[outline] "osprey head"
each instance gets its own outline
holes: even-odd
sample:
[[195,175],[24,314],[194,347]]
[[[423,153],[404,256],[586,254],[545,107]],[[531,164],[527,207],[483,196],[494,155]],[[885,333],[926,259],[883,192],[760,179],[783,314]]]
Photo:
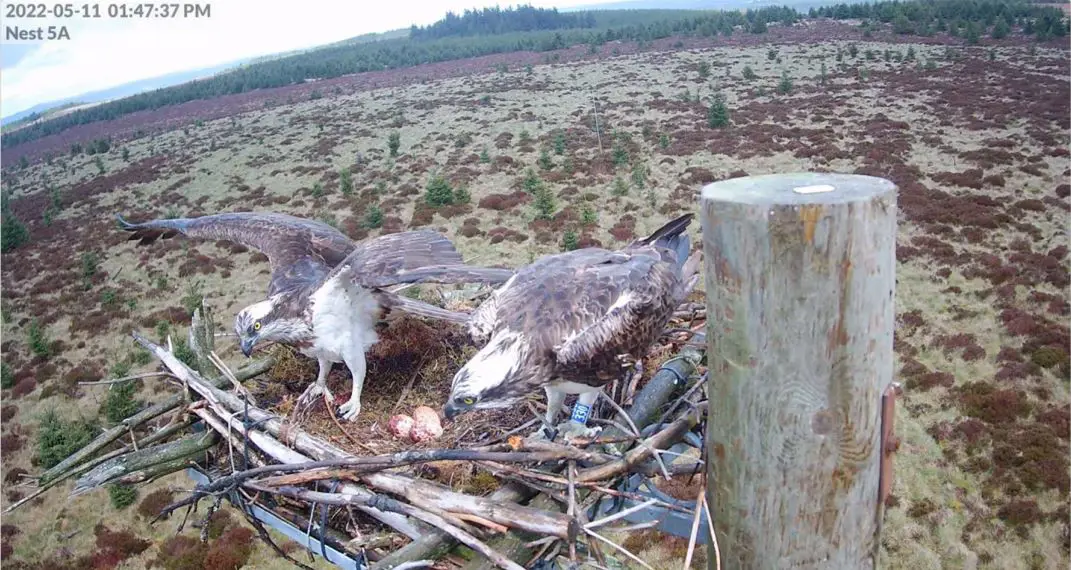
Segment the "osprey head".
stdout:
[[522,399],[530,390],[531,373],[526,365],[527,347],[520,335],[509,331],[505,331],[496,335],[456,373],[452,381],[451,392],[442,412],[448,420],[461,414],[477,410],[508,407]]
[[280,315],[276,308],[278,297],[275,296],[251,305],[241,310],[235,317],[235,330],[243,353],[249,358],[255,345],[262,340],[285,340],[295,336],[294,331],[295,326],[294,319],[288,319]]

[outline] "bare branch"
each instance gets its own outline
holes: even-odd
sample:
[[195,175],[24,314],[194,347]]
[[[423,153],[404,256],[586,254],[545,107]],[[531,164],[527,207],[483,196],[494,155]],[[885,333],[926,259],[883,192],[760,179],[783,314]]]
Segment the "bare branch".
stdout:
[[117,384],[133,380],[156,377],[165,377],[178,378],[169,372],[158,371],[127,376],[125,377],[113,379],[97,381],[78,382],[77,384],[82,386],[105,385]]
[[251,482],[243,484],[250,489],[297,498],[312,502],[339,505],[355,505],[359,504],[390,512],[395,512],[416,518],[442,531],[493,561],[498,567],[509,570],[525,570],[525,568],[509,560],[472,535],[448,522],[439,516],[388,497],[372,493],[345,495],[317,492],[295,487],[266,488]]
[[602,542],[608,545],[649,570],[654,570],[651,566],[623,547],[595,532],[588,529],[584,529],[585,534],[597,539]]

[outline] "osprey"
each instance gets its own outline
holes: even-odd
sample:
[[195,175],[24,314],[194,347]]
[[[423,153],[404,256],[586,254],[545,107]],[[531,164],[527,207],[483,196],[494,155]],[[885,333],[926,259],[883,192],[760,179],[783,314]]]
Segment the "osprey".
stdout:
[[698,280],[699,251],[689,258],[690,242],[685,232],[694,215],[687,214],[665,224],[649,236],[616,251],[599,248],[587,248],[546,256],[517,271],[471,314],[467,329],[475,342],[484,346],[455,374],[443,415],[450,419],[468,411],[512,406],[537,388],[544,388],[547,398],[546,427],[553,426],[567,394],[580,394],[571,419],[564,426],[566,437],[594,432],[586,429],[587,415],[604,385],[619,377],[624,357],[641,358],[662,333],[667,322]]
[[346,420],[354,420],[360,412],[360,396],[366,371],[365,352],[378,341],[376,326],[392,309],[455,322],[466,322],[468,314],[453,312],[395,294],[382,288],[401,283],[426,282],[446,283],[479,282],[498,285],[512,276],[512,270],[466,266],[451,242],[436,231],[420,230],[389,234],[356,243],[328,224],[278,213],[241,212],[130,223],[117,215],[121,228],[132,233],[130,239],[145,244],[181,233],[190,238],[231,241],[258,249],[269,258],[271,273],[266,298],[237,312],[234,323],[241,350],[248,358],[258,341],[273,341],[297,348],[302,354],[318,360],[318,377],[299,398],[299,405],[307,405],[320,394],[334,400],[325,383],[332,364],[343,361],[352,374],[352,396],[338,409]]

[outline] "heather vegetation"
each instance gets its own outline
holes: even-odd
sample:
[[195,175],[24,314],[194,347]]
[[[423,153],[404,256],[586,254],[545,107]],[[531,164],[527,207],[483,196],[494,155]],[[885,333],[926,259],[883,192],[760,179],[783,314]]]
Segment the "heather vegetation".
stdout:
[[[228,329],[234,311],[263,296],[270,268],[263,254],[235,243],[164,240],[138,248],[116,229],[114,212],[135,220],[243,210],[276,211],[327,220],[355,240],[420,227],[444,231],[468,260],[515,267],[542,254],[591,246],[617,247],[696,206],[696,190],[715,180],[794,170],[853,172],[887,177],[898,185],[896,376],[906,386],[895,423],[903,441],[886,513],[882,567],[896,569],[943,567],[1025,570],[1068,567],[1071,547],[1067,508],[1071,485],[1071,386],[1068,217],[1071,213],[1071,85],[1066,20],[1053,6],[1016,2],[952,0],[825,6],[803,14],[781,8],[733,12],[660,12],[645,23],[624,11],[550,15],[545,28],[526,28],[506,11],[468,11],[424,36],[334,48],[266,63],[189,85],[88,109],[4,135],[1,383],[4,506],[27,496],[26,479],[57,463],[99,431],[176,391],[167,377],[100,383],[157,369],[156,363],[129,343],[132,329],[174,347],[181,360],[193,362],[185,333],[194,309],[206,302],[220,318],[217,353],[227,364],[243,362]],[[15,568],[290,568],[249,533],[244,522],[214,515],[202,543],[198,526],[175,535],[176,517],[146,524],[189,480],[176,478],[67,499],[64,486],[4,516],[4,562]],[[385,326],[368,362],[367,413],[388,413],[398,398],[398,387],[414,383],[406,405],[442,406],[446,369],[420,370],[423,355],[459,363],[471,349],[459,330],[414,319]],[[315,374],[315,363],[280,351],[284,360],[255,391],[259,402],[285,412]],[[622,541],[658,568],[680,568],[686,543],[644,531]],[[387,452],[402,449],[371,419],[340,429],[325,418],[328,433]],[[350,378],[337,366],[327,380],[335,395],[345,395]],[[373,524],[356,514],[363,536],[375,536]],[[296,77],[321,77],[322,81],[290,84]]]

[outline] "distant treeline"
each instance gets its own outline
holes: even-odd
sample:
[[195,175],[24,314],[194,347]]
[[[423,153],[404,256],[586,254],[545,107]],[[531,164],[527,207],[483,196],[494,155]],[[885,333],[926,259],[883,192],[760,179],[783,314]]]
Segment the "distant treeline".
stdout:
[[[748,11],[624,10],[584,12],[562,15],[553,10],[522,9],[469,11],[462,16],[451,15],[417,33],[432,35],[423,39],[399,38],[366,43],[339,45],[253,64],[208,78],[139,94],[42,121],[0,136],[0,148],[6,148],[62,131],[76,125],[112,119],[138,111],[149,110],[196,100],[300,83],[312,78],[325,79],[361,72],[391,69],[512,51],[548,51],[580,44],[598,45],[615,40],[646,42],[675,35],[729,35],[736,29],[758,34],[765,32],[768,23],[792,24],[805,16],[790,7],[769,7]],[[811,10],[811,17],[857,18],[891,22],[903,34],[903,22],[927,22],[939,20],[974,22],[973,26],[989,26],[1001,18],[1020,25],[1041,39],[1066,33],[1066,23],[1058,9],[1014,0],[925,0],[910,2],[883,2],[875,4],[844,4]],[[529,21],[557,27],[563,22],[576,22],[580,26],[522,31]]]
[[507,33],[576,28],[595,28],[595,16],[590,12],[578,12],[571,14],[561,14],[555,9],[534,8],[530,5],[522,5],[515,8],[502,9],[498,7],[464,11],[463,15],[459,16],[449,11],[444,18],[426,27],[411,25],[409,37],[414,40],[424,40],[454,37],[503,34]]
[[809,18],[822,17],[840,19],[864,19],[893,24],[898,33],[917,33],[928,35],[934,30],[944,30],[950,22],[976,23],[988,28],[1002,22],[1006,26],[1019,25],[1026,34],[1035,35],[1039,41],[1067,35],[1068,22],[1061,10],[1053,5],[1019,0],[921,0],[909,2],[892,1],[860,4],[839,4],[810,9]]
[[[788,8],[770,7],[746,12],[732,11],[625,11],[595,11],[596,28],[552,30],[454,37],[418,41],[402,38],[366,43],[334,46],[253,64],[208,78],[143,93],[77,111],[31,125],[0,136],[0,148],[6,148],[56,133],[77,125],[113,119],[131,113],[159,108],[195,100],[300,83],[311,78],[327,79],[353,73],[409,67],[421,64],[455,60],[485,55],[518,51],[549,51],[579,44],[599,44],[613,40],[650,41],[678,34],[711,34],[730,32],[733,26],[744,26],[756,33],[765,32],[765,22],[777,20],[792,22],[799,18],[799,14]],[[603,18],[614,22],[615,27],[602,27],[599,22]],[[655,13],[662,17],[650,19]]]

